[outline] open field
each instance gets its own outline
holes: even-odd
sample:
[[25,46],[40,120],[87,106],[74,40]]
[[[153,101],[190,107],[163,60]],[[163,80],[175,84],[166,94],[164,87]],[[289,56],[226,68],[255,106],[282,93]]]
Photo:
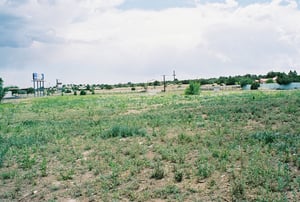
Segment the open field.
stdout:
[[203,92],[198,96],[184,96],[182,91],[170,93],[159,93],[152,95],[140,93],[110,94],[79,96],[61,96],[9,101],[0,105],[0,201],[299,201],[300,195],[300,91],[270,91]]

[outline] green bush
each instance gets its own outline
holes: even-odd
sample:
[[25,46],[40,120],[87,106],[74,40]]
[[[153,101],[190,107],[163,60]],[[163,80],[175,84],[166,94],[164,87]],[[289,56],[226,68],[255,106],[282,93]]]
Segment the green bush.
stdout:
[[81,90],[80,93],[80,95],[86,95],[86,91],[85,90]]
[[157,180],[163,179],[165,174],[161,164],[160,162],[157,162],[155,166],[154,170],[151,176],[151,178],[153,178]]
[[257,90],[260,86],[261,85],[257,82],[253,82],[251,85],[250,89],[253,90]]
[[12,179],[16,177],[18,173],[17,172],[16,170],[12,170],[10,171],[2,172],[0,175],[0,179],[5,180]]
[[114,126],[109,130],[105,132],[102,134],[102,138],[110,138],[117,137],[124,138],[134,136],[142,136],[142,137],[146,135],[146,131],[144,129],[136,128],[138,127],[121,126],[118,125]]
[[200,180],[205,179],[211,176],[213,172],[213,168],[210,164],[206,163],[202,163],[198,165],[198,169],[197,174]]
[[174,175],[174,178],[176,182],[181,182],[183,179],[183,172],[179,170],[177,170]]
[[277,77],[277,82],[282,85],[286,85],[291,83],[292,81],[292,79],[285,73],[279,73]]
[[245,184],[241,181],[243,180],[235,180],[233,183],[231,190],[232,194],[233,201],[244,201],[246,192],[245,191]]
[[185,95],[198,95],[200,92],[200,84],[196,82],[192,82],[188,85],[190,86],[186,88],[185,91]]
[[242,80],[241,78],[240,84],[242,88],[248,85],[249,84],[250,84],[254,81],[252,79],[248,78],[243,78]]
[[5,94],[3,86],[3,81],[1,77],[0,80],[0,101],[1,101]]

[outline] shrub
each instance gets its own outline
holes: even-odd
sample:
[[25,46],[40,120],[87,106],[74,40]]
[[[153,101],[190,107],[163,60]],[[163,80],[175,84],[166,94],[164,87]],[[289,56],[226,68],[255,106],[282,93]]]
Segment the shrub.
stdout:
[[211,173],[210,172],[209,168],[205,165],[201,165],[198,167],[198,171],[197,175],[201,178],[199,179],[204,179],[210,176]]
[[192,82],[190,83],[188,88],[186,88],[185,93],[185,95],[198,95],[200,92],[200,84],[196,82]]
[[80,95],[86,95],[86,91],[85,90],[81,90],[80,93]]
[[0,178],[1,179],[3,180],[12,179],[16,176],[18,175],[16,174],[18,174],[16,170],[10,170],[12,171],[3,172],[1,173]]
[[205,179],[211,176],[213,172],[213,167],[207,163],[202,163],[198,165],[198,170],[197,174],[200,180]]
[[232,194],[233,201],[243,201],[245,198],[245,187],[244,183],[240,180],[235,180],[233,183],[231,190]]
[[176,182],[181,182],[183,179],[183,172],[179,170],[176,170],[175,173],[174,178]]
[[71,170],[63,171],[60,172],[60,179],[64,181],[68,180],[72,180],[73,179],[74,171],[72,168]]
[[136,128],[138,127],[121,126],[117,125],[115,126],[114,126],[109,130],[105,132],[102,136],[102,138],[107,138],[120,137],[122,138],[134,136],[144,136],[146,135],[146,131],[144,129]]
[[0,101],[1,101],[5,94],[3,86],[3,81],[1,77],[0,80]]
[[277,78],[277,82],[282,85],[286,85],[291,83],[292,81],[290,77],[286,74],[285,73],[281,73],[279,74],[278,74]]
[[258,142],[263,142],[265,144],[271,144],[278,140],[279,138],[280,140],[280,134],[276,133],[264,132],[258,132],[260,133],[256,133],[251,136],[254,139],[260,141]]
[[[179,188],[177,186],[173,185],[167,185],[166,187],[155,190],[154,191],[154,196],[161,199],[167,199],[171,196],[169,195],[176,195],[173,197],[177,197],[181,192]],[[169,201],[171,200],[167,200],[165,201]],[[182,200],[177,200],[180,201]]]
[[242,80],[241,78],[240,84],[242,88],[248,85],[249,84],[251,84],[253,82],[252,79],[248,78],[243,78]]
[[109,90],[113,89],[113,86],[111,85],[104,85],[104,89]]
[[157,162],[155,166],[154,170],[151,176],[151,178],[153,178],[157,180],[163,179],[164,177],[164,169],[163,169],[161,164],[158,162]]
[[177,139],[179,140],[177,140],[179,144],[191,143],[193,140],[191,137],[183,133],[179,134]]
[[261,85],[257,82],[254,82],[252,83],[250,88],[252,89],[250,90],[257,90],[260,86]]

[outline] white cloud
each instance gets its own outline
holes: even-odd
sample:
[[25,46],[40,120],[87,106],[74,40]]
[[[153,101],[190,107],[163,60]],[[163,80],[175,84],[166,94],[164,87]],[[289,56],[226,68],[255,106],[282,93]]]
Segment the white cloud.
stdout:
[[[265,73],[271,70],[286,71],[293,67],[297,69],[300,65],[300,12],[297,8],[297,2],[292,0],[286,1],[283,6],[283,1],[274,0],[270,3],[260,4],[256,3],[241,7],[236,0],[228,0],[224,3],[210,3],[202,4],[198,2],[194,8],[173,8],[156,11],[152,10],[122,10],[115,8],[122,4],[122,0],[105,1],[87,0],[68,0],[64,1],[48,0],[31,0],[16,7],[2,6],[1,10],[10,15],[21,17],[25,23],[19,30],[19,39],[13,42],[20,44],[21,48],[0,47],[0,52],[7,58],[0,62],[0,74],[5,76],[4,80],[12,83],[18,80],[17,85],[30,85],[30,78],[21,80],[11,77],[11,72],[15,70],[19,71],[18,75],[31,75],[32,71],[44,72],[49,80],[54,82],[57,77],[65,82],[88,83],[112,83],[134,81],[144,81],[152,79],[160,79],[161,74],[171,74],[174,68],[178,73],[178,78],[186,77],[190,78],[252,73]],[[30,43],[20,43],[26,39],[30,39]],[[12,27],[11,34],[16,29]]]

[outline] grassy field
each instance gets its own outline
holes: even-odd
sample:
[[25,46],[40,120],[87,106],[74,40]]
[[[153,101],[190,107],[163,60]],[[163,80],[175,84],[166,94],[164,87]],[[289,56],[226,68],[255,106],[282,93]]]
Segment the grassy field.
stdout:
[[236,92],[203,92],[198,96],[184,96],[182,92],[151,95],[139,93],[93,95],[83,96],[61,96],[9,101],[0,105],[0,201],[212,201],[298,201],[300,197],[300,91],[274,91],[270,92],[252,91],[240,91]]

